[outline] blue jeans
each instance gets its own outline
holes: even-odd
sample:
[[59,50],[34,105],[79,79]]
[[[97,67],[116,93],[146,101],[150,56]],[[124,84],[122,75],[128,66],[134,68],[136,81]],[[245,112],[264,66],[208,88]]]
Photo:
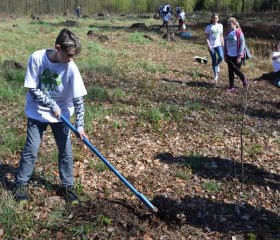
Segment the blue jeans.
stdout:
[[37,156],[42,138],[45,131],[50,124],[58,149],[58,161],[59,175],[63,186],[73,186],[74,177],[73,176],[73,166],[72,147],[69,129],[66,124],[62,122],[56,123],[46,123],[42,122],[32,119],[28,118],[27,129],[27,134],[26,143],[22,153],[16,178],[16,185],[26,185],[31,176],[34,166],[37,160]]
[[[222,46],[218,46],[214,48],[211,48],[210,54],[212,61],[212,66],[215,77],[217,75],[218,67],[219,64],[223,61],[224,57],[223,49]],[[218,55],[218,60],[216,55],[216,54]]]

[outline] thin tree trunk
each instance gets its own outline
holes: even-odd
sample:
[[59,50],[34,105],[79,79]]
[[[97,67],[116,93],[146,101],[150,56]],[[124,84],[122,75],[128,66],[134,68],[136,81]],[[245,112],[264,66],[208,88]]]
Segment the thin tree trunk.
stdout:
[[245,0],[242,0],[242,13],[246,12],[245,11]]

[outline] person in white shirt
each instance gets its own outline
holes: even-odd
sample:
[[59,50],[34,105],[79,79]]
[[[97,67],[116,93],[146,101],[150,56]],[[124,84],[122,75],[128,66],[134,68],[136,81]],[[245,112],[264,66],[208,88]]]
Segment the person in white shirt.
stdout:
[[168,24],[171,20],[172,16],[171,12],[166,13],[168,14],[163,18],[163,23],[161,27],[160,26],[159,30],[165,26],[166,26],[167,31],[169,31]]
[[80,72],[72,59],[81,52],[81,46],[78,37],[73,33],[67,29],[62,29],[56,39],[54,49],[45,49],[36,51],[30,56],[24,82],[24,87],[28,89],[26,100],[25,112],[27,116],[27,136],[25,146],[22,152],[17,173],[15,178],[16,184],[14,195],[19,202],[24,203],[28,201],[27,185],[33,171],[34,166],[36,162],[41,141],[48,126],[50,126],[58,149],[58,166],[61,183],[61,188],[60,193],[64,196],[66,201],[72,204],[80,202],[74,191],[73,159],[72,152],[72,147],[69,128],[60,118],[62,115],[69,120],[74,112],[76,116],[76,127],[80,139],[87,138],[84,129],[84,107],[83,98],[87,93]]
[[212,61],[212,66],[214,74],[214,80],[218,82],[218,74],[220,71],[219,64],[223,61],[224,57],[223,48],[224,43],[223,32],[223,25],[219,23],[219,15],[216,13],[214,13],[211,18],[211,20],[210,24],[206,27],[205,31],[207,43],[208,50],[209,50]]
[[273,52],[272,57],[272,64],[274,69],[275,75],[275,82],[276,86],[280,87],[280,41],[277,45],[277,51]]
[[185,13],[183,9],[181,9],[179,16],[179,31],[183,29],[183,25],[185,24]]

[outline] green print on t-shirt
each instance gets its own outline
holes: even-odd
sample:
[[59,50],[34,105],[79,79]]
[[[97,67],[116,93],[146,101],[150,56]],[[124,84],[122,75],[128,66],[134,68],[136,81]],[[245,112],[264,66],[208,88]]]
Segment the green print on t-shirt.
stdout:
[[216,28],[212,30],[213,37],[217,38],[217,37],[219,33],[220,32],[218,28]]
[[61,78],[57,73],[50,71],[52,70],[46,69],[45,69],[43,73],[40,76],[40,80],[42,84],[41,85],[41,90],[53,91],[58,92],[57,88],[56,90],[56,86],[62,85],[61,84]]
[[227,45],[230,46],[235,46],[236,44],[236,37],[234,35],[230,34],[227,36]]

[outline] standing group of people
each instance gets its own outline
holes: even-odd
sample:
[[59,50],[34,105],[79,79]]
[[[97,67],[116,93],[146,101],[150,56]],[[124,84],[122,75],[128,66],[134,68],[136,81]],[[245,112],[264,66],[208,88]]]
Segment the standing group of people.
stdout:
[[230,17],[227,22],[228,24],[228,29],[226,33],[224,39],[223,32],[223,25],[219,21],[219,15],[216,13],[214,13],[211,18],[210,24],[206,27],[205,31],[208,48],[212,61],[212,67],[214,75],[214,80],[218,81],[219,77],[220,69],[219,65],[224,59],[227,64],[228,68],[229,86],[227,90],[229,92],[235,92],[234,75],[237,75],[241,80],[244,87],[248,85],[249,81],[247,77],[241,72],[242,60],[244,58],[245,48],[245,40],[244,35],[236,18]]
[[[166,27],[167,31],[169,31],[169,24],[172,20],[173,16],[173,11],[169,4],[167,3],[164,5],[159,7],[159,16],[162,17],[163,21],[163,23],[160,29],[164,27]],[[185,21],[186,19],[184,10],[177,6],[176,8],[176,12],[175,19],[173,19],[174,23],[178,18],[179,22],[178,29],[180,32],[181,30],[186,28],[185,23]]]

